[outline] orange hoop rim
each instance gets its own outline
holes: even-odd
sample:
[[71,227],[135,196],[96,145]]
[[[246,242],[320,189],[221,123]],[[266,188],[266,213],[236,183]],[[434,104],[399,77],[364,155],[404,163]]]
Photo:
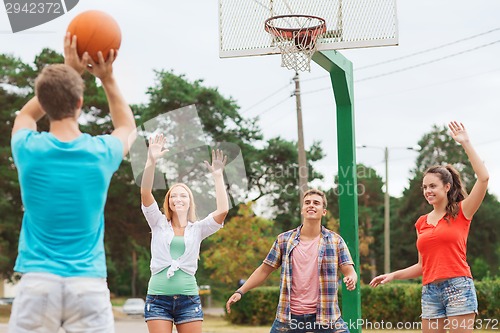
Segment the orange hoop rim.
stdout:
[[[293,39],[298,37],[307,36],[314,38],[326,32],[326,23],[325,19],[316,16],[308,15],[302,15],[295,14],[291,15],[280,15],[271,17],[265,20],[265,30],[276,37],[279,37],[287,39]],[[271,24],[272,21],[283,18],[298,18],[296,17],[315,19],[321,22],[317,25],[309,27],[287,28],[283,28],[277,27]]]

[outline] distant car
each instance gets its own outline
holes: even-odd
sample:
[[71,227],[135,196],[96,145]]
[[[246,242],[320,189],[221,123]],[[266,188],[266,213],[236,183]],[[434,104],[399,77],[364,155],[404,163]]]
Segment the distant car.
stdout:
[[0,305],[12,305],[14,298],[9,297],[7,298],[0,298]]
[[144,315],[144,311],[145,301],[141,298],[130,298],[125,301],[125,302],[123,306],[123,313],[127,314],[128,315]]

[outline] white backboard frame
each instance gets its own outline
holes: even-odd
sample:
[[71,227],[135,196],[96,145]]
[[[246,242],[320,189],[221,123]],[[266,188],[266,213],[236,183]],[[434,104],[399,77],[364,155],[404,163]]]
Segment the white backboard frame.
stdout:
[[224,58],[275,54],[279,54],[280,50],[274,45],[272,37],[264,29],[264,21],[272,16],[293,14],[318,16],[326,19],[327,31],[324,37],[318,40],[317,50],[332,50],[398,45],[398,33],[396,0],[219,0],[219,57]]

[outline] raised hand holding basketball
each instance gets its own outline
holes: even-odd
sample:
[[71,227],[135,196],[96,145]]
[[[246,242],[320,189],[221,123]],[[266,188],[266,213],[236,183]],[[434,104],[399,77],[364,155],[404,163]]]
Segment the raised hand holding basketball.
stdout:
[[64,39],[64,60],[65,64],[75,69],[78,73],[82,74],[85,70],[89,62],[89,56],[87,52],[84,53],[80,59],[77,53],[77,37],[72,35],[68,32],[67,32]]
[[92,57],[88,57],[89,66],[87,66],[87,70],[95,76],[99,78],[103,82],[109,78],[113,78],[113,67],[112,65],[116,57],[115,50],[110,50],[107,60],[105,60],[103,55],[100,51],[97,53],[98,57],[98,62],[95,62]]

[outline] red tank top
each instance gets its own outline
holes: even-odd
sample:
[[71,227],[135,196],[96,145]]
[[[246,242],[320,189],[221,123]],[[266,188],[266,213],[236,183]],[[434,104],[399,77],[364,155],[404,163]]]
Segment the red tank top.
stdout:
[[472,277],[470,268],[466,260],[467,241],[471,220],[469,220],[463,215],[461,203],[459,205],[459,212],[456,218],[450,218],[448,223],[443,217],[435,226],[427,223],[427,215],[420,216],[415,225],[418,236],[416,245],[421,256],[423,275],[423,285],[430,283],[438,279],[443,279],[457,277],[461,276]]

